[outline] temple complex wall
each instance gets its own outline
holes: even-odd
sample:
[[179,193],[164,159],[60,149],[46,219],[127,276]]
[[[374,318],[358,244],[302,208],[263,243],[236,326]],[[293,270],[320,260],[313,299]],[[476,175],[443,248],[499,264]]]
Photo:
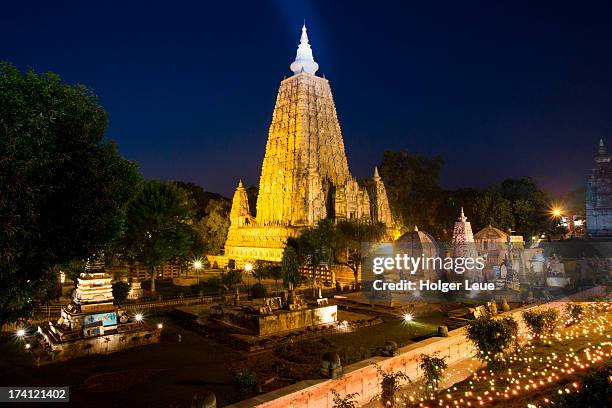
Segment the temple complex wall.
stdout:
[[[424,354],[432,355],[437,353],[441,357],[446,357],[446,361],[449,365],[462,360],[473,357],[475,349],[466,337],[466,327],[449,331],[449,337],[434,337],[400,348],[400,354],[394,357],[375,357],[356,363],[344,368],[344,375],[336,379],[319,379],[302,381],[293,385],[228,406],[228,408],[332,408],[334,404],[331,389],[335,390],[342,396],[351,393],[358,393],[358,404],[366,404],[380,392],[380,377],[374,364],[378,364],[384,371],[402,371],[414,381],[422,375],[419,365],[419,355]],[[528,332],[521,316],[522,312],[529,309],[550,308],[557,309],[562,313],[568,301],[583,301],[605,294],[604,287],[596,287],[571,296],[571,299],[564,299],[537,306],[517,309],[501,315],[512,316],[519,324],[519,336],[523,336]]]

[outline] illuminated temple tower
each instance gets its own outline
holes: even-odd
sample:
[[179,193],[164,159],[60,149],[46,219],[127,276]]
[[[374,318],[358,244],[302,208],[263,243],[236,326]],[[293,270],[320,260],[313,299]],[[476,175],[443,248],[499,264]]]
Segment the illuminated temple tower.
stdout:
[[391,227],[392,218],[383,182],[375,171],[369,190],[359,185],[349,170],[343,139],[328,79],[315,76],[319,66],[314,60],[307,33],[304,25],[295,61],[290,66],[294,75],[282,81],[279,89],[270,127],[260,178],[256,217],[251,217],[245,191],[241,182],[237,187],[233,200],[231,215],[231,224],[225,246],[225,258],[237,260],[260,260],[280,261],[287,236],[296,236],[301,228],[315,226],[320,219],[329,218],[336,220],[352,219],[363,222],[382,222]]

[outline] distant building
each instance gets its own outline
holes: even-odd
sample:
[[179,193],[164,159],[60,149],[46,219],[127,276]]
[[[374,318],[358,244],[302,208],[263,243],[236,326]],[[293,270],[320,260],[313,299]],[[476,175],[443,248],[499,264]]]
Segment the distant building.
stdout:
[[603,140],[600,140],[598,151],[594,158],[595,164],[587,183],[586,204],[586,221],[588,235],[594,237],[612,237],[612,166],[611,162],[612,156],[607,155]]

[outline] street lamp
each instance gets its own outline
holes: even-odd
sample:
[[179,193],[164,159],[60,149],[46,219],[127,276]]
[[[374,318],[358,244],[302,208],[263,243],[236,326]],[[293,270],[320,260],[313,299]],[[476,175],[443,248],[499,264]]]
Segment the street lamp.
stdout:
[[413,318],[412,314],[408,313],[404,315],[404,321],[409,322],[413,320]]
[[16,333],[17,336],[23,338],[25,335],[26,334],[24,329],[18,329]]
[[143,320],[143,315],[139,313],[134,316],[135,321],[140,322]]
[[202,261],[200,260],[195,260],[193,263],[193,268],[196,270],[198,270],[202,268]]
[[251,295],[250,292],[250,273],[253,269],[253,265],[249,262],[247,262],[244,267],[245,272],[246,270],[247,278],[247,297],[249,300]]

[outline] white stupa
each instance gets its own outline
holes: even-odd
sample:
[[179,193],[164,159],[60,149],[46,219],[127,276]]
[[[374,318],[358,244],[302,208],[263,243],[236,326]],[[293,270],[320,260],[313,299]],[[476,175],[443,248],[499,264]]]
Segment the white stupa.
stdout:
[[304,72],[314,75],[320,66],[314,60],[312,50],[309,41],[307,33],[307,29],[304,22],[301,36],[300,43],[298,47],[295,61],[290,65],[290,69],[293,71],[294,75]]

